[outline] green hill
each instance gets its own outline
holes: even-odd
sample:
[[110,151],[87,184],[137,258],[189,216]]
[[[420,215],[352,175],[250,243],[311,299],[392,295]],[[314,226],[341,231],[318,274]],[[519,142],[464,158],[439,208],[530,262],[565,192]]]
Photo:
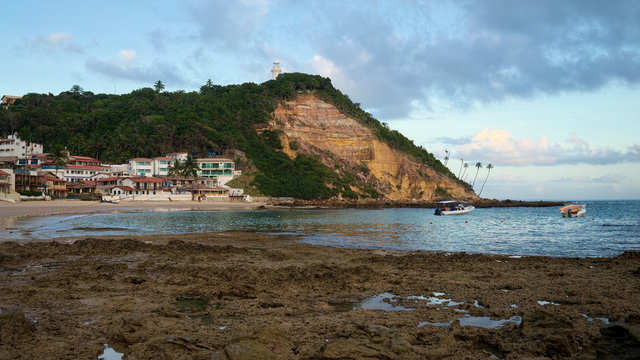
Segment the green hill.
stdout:
[[247,83],[239,85],[218,86],[208,82],[197,92],[158,92],[151,88],[143,88],[124,95],[94,94],[74,86],[73,91],[56,94],[27,94],[9,109],[0,109],[0,134],[6,135],[17,131],[22,139],[43,144],[46,152],[66,148],[74,154],[95,157],[103,162],[122,163],[133,157],[154,157],[177,151],[202,154],[240,150],[246,154],[246,167],[254,170],[250,185],[263,195],[290,196],[303,199],[332,197],[341,194],[348,197],[368,196],[377,197],[379,193],[370,189],[356,193],[351,188],[366,186],[358,183],[347,173],[338,173],[325,165],[314,155],[299,155],[293,160],[280,151],[282,147],[277,131],[256,132],[257,128],[269,121],[277,105],[302,93],[311,92],[335,106],[342,112],[374,130],[378,137],[392,147],[407,153],[412,158],[457,181],[452,173],[430,153],[398,132],[385,126],[332,86],[330,79],[299,73],[286,73],[273,80],[261,84]]

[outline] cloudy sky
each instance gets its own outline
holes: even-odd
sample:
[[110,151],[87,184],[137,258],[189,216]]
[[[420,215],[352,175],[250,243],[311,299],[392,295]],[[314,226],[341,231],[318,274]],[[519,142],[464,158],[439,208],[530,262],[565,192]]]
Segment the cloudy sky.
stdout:
[[458,175],[464,162],[469,165],[465,178],[472,183],[481,162],[475,186],[478,192],[487,175],[486,164],[493,166],[481,196],[502,199],[640,199],[640,1],[545,0],[527,1],[497,0],[296,1],[290,0],[203,0],[169,1],[117,0],[97,2],[74,0],[5,2],[0,10],[1,54],[0,94],[21,95],[31,92],[58,94],[76,84],[95,93],[126,93],[162,80],[168,90],[195,91],[210,78],[219,85],[268,81],[273,60],[279,60],[284,71],[318,74],[330,77],[335,85],[379,119],[443,159],[449,151],[448,166]]

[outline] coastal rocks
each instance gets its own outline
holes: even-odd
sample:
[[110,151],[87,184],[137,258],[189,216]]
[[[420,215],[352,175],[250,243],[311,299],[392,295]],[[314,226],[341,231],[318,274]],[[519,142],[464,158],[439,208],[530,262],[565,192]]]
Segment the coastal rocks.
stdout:
[[573,325],[569,321],[564,318],[565,314],[539,310],[525,314],[522,321],[522,334],[528,347],[541,351],[543,355],[548,356],[559,355],[565,357],[577,352],[579,346],[574,335]]
[[267,347],[258,341],[247,339],[229,345],[225,347],[225,353],[230,360],[251,360],[255,359],[272,360],[278,359]]
[[25,316],[23,312],[19,311],[10,311],[5,313],[0,313],[0,344],[12,344],[25,342],[31,339],[34,330],[32,324]]
[[597,343],[597,349],[598,359],[640,359],[640,312],[629,316],[625,322],[616,322],[603,327],[600,330],[602,337]]
[[[128,359],[240,359],[244,358],[291,359],[483,359],[494,357],[507,359],[562,358],[584,359],[637,357],[638,323],[637,307],[640,296],[640,278],[631,274],[640,267],[640,258],[634,252],[611,258],[551,258],[534,256],[517,258],[476,254],[387,251],[313,246],[293,241],[295,237],[252,231],[227,233],[163,235],[88,240],[67,244],[48,242],[18,244],[0,243],[0,253],[11,255],[11,264],[0,263],[0,358],[57,359],[94,359],[104,351],[105,343]],[[391,293],[398,297],[393,303],[414,309],[410,311],[382,311],[354,306],[373,295]],[[461,324],[460,317],[489,317],[493,321],[521,316],[521,324],[507,323],[497,328]],[[436,293],[446,293],[439,298],[460,302],[458,306],[430,305],[415,299]],[[604,319],[625,319],[607,327]]]
[[369,325],[360,328],[353,334],[347,338],[333,341],[328,344],[323,353],[323,359],[378,359],[382,358],[389,359],[402,359],[419,358],[419,353],[414,350],[411,344],[404,339],[389,328],[379,325]]

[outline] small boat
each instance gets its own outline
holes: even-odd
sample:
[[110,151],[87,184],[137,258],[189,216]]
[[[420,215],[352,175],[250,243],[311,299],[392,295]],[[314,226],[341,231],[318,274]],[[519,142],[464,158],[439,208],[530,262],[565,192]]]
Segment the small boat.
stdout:
[[561,213],[563,217],[582,217],[585,215],[586,211],[586,205],[571,204],[563,207],[560,209],[560,213]]
[[442,201],[438,202],[438,206],[435,211],[433,215],[458,215],[467,214],[474,210],[475,206],[464,204],[454,200],[449,200],[447,201]]

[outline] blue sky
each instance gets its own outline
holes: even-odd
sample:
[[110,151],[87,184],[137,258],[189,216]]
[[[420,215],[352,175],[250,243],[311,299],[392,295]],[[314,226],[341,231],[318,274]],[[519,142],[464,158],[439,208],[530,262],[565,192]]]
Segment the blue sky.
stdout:
[[[0,11],[1,55],[0,94],[21,95],[31,92],[58,94],[76,84],[95,93],[126,93],[162,80],[168,90],[195,91],[210,78],[219,85],[268,81],[272,62],[279,59],[282,69],[331,77],[333,84],[379,119],[442,158],[450,151],[449,167],[457,174],[464,161],[470,165],[466,180],[473,180],[476,162],[494,165],[481,196],[502,199],[640,199],[640,2],[580,0],[550,1],[473,0],[457,1],[299,1],[285,0],[229,1],[213,0],[169,1],[117,0],[107,1],[28,1],[4,3]],[[482,167],[475,185],[478,191],[488,172]]]

